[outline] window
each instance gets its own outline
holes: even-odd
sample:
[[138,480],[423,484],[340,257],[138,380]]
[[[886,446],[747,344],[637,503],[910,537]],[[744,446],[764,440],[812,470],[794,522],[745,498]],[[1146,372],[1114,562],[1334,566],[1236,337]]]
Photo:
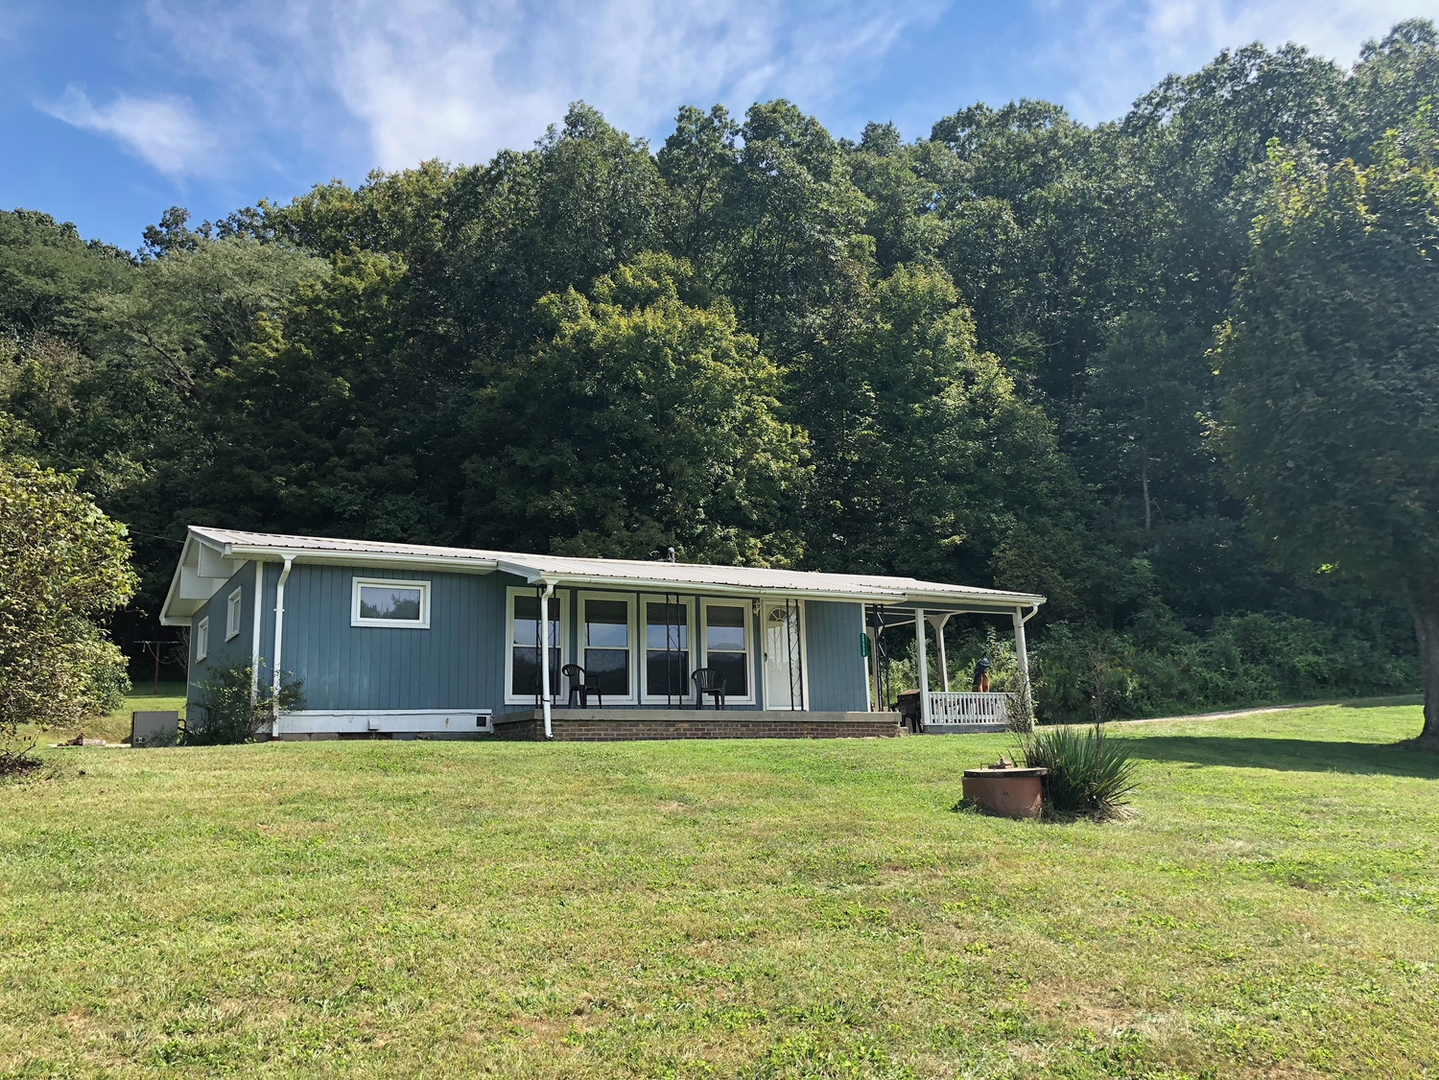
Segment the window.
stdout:
[[744,603],[706,601],[703,606],[705,666],[715,670],[725,683],[727,700],[748,703],[754,702],[754,690],[751,669],[749,620],[750,604]]
[[200,619],[195,629],[195,656],[197,661],[202,661],[207,658],[209,650],[209,616]]
[[643,700],[647,703],[692,701],[692,672],[690,636],[692,604],[687,599],[676,602],[674,598],[646,597],[642,600],[645,650]]
[[631,665],[632,638],[631,601],[628,597],[582,595],[580,599],[581,618],[580,627],[581,666],[585,669],[587,683],[598,688],[605,699],[633,702],[634,698]]
[[418,628],[427,629],[430,624],[430,582],[414,580],[383,580],[355,578],[353,582],[352,611],[352,626],[364,626]]
[[242,607],[242,589],[238,588],[229,595],[227,602],[226,621],[226,640],[228,641],[238,636],[240,632]]
[[[509,611],[507,641],[506,702],[514,705],[537,701],[541,691],[539,659],[540,625],[540,596],[532,589],[511,588],[508,594]],[[549,625],[549,661],[551,698],[560,698],[563,693],[560,672],[564,662],[563,652],[565,603],[562,595],[551,596],[548,607]]]

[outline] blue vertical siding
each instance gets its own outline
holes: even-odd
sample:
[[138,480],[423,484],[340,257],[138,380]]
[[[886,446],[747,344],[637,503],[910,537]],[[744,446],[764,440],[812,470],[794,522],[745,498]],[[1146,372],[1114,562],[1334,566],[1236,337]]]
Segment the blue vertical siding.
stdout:
[[[256,615],[255,574],[253,562],[246,562],[219,591],[196,612],[191,621],[190,655],[187,679],[187,707],[196,701],[199,687],[217,670],[236,665],[248,665],[251,661],[254,619]],[[241,616],[239,634],[227,641],[225,636],[228,598],[238,587],[241,591]],[[198,636],[196,632],[201,619],[209,616],[209,640],[207,658],[202,661],[197,658]]]
[[[303,681],[306,710],[399,710],[497,708],[503,704],[499,677],[504,655],[503,625],[504,579],[500,574],[479,575],[295,563],[286,585],[282,669]],[[351,626],[352,583],[356,577],[430,582],[430,628],[362,627]],[[268,640],[273,643],[273,616]],[[267,575],[267,594],[274,594]]]
[[862,603],[808,601],[805,606],[805,641],[808,652],[809,708],[814,711],[866,711],[865,660],[861,652],[864,629]]
[[[303,682],[305,709],[347,711],[447,709],[490,709],[498,713],[519,707],[505,704],[508,587],[533,588],[520,578],[503,573],[467,574],[296,563],[287,582],[282,670]],[[804,606],[809,708],[818,711],[862,711],[866,709],[862,604],[810,601]],[[263,591],[256,605],[254,564],[248,563],[195,615],[194,624],[207,613],[211,620],[211,656],[203,665],[192,661],[191,696],[207,670],[230,663],[249,663],[254,618],[260,618],[259,677],[267,685],[271,677],[276,595],[281,563],[263,563]],[[428,581],[431,585],[431,623],[428,629],[351,626],[352,588],[355,577]],[[565,588],[567,622],[564,635],[570,661],[579,656],[579,593],[586,590]],[[749,619],[753,651],[756,705],[731,705],[738,710],[763,708],[763,664],[760,618]],[[241,633],[229,643],[224,641],[225,602],[236,586],[243,595]],[[643,624],[638,625],[634,663],[637,677],[643,672]],[[639,591],[597,590],[632,597],[639,622]],[[686,592],[698,622],[701,597]],[[562,678],[558,693],[562,705],[566,683]],[[697,625],[694,663],[699,663]]]

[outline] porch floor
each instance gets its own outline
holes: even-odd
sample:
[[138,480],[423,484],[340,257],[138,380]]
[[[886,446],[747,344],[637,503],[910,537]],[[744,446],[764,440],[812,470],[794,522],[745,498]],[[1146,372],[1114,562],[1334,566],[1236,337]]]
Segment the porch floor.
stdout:
[[[552,731],[555,741],[617,741],[655,739],[896,737],[903,733],[897,712],[816,712],[739,709],[585,709],[555,708],[552,712]],[[522,740],[544,740],[543,710],[527,708],[495,715],[494,720],[495,738]]]

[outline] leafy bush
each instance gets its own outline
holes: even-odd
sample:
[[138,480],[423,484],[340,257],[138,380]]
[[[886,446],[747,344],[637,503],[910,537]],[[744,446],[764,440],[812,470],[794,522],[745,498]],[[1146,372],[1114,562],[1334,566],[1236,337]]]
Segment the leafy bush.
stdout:
[[1203,637],[1184,629],[1165,608],[1157,607],[1140,614],[1124,632],[1057,625],[1049,628],[1032,652],[1035,706],[1040,719],[1052,723],[1099,722],[1106,720],[1324,698],[1415,692],[1419,680],[1413,659],[1390,650],[1380,633],[1359,631],[1277,613],[1254,613],[1216,618]]
[[1129,745],[1106,737],[1098,724],[1089,730],[1061,727],[1040,730],[1023,740],[1021,752],[1027,767],[1048,769],[1043,781],[1046,813],[1059,816],[1087,816],[1103,818],[1110,815],[1127,801],[1126,797],[1135,787],[1135,765]]
[[233,665],[216,670],[200,687],[200,695],[195,707],[200,715],[187,719],[183,740],[184,745],[232,745],[254,740],[268,725],[275,709],[286,711],[303,706],[304,696],[301,681],[282,675],[278,695],[268,686],[255,687],[254,670],[250,665]]
[[77,486],[76,475],[58,473],[24,460],[0,460],[0,736],[13,736],[20,725],[73,726],[118,706],[129,686],[122,652],[106,638],[100,624],[110,613],[126,605],[139,583],[129,563],[130,546],[124,525],[107,518]]

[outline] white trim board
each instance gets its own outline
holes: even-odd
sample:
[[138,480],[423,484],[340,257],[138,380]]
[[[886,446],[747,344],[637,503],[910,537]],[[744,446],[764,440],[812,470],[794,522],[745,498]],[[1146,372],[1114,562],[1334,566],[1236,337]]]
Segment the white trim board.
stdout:
[[492,710],[477,708],[452,710],[300,710],[280,714],[278,734],[359,733],[450,733],[461,734],[494,733]]

